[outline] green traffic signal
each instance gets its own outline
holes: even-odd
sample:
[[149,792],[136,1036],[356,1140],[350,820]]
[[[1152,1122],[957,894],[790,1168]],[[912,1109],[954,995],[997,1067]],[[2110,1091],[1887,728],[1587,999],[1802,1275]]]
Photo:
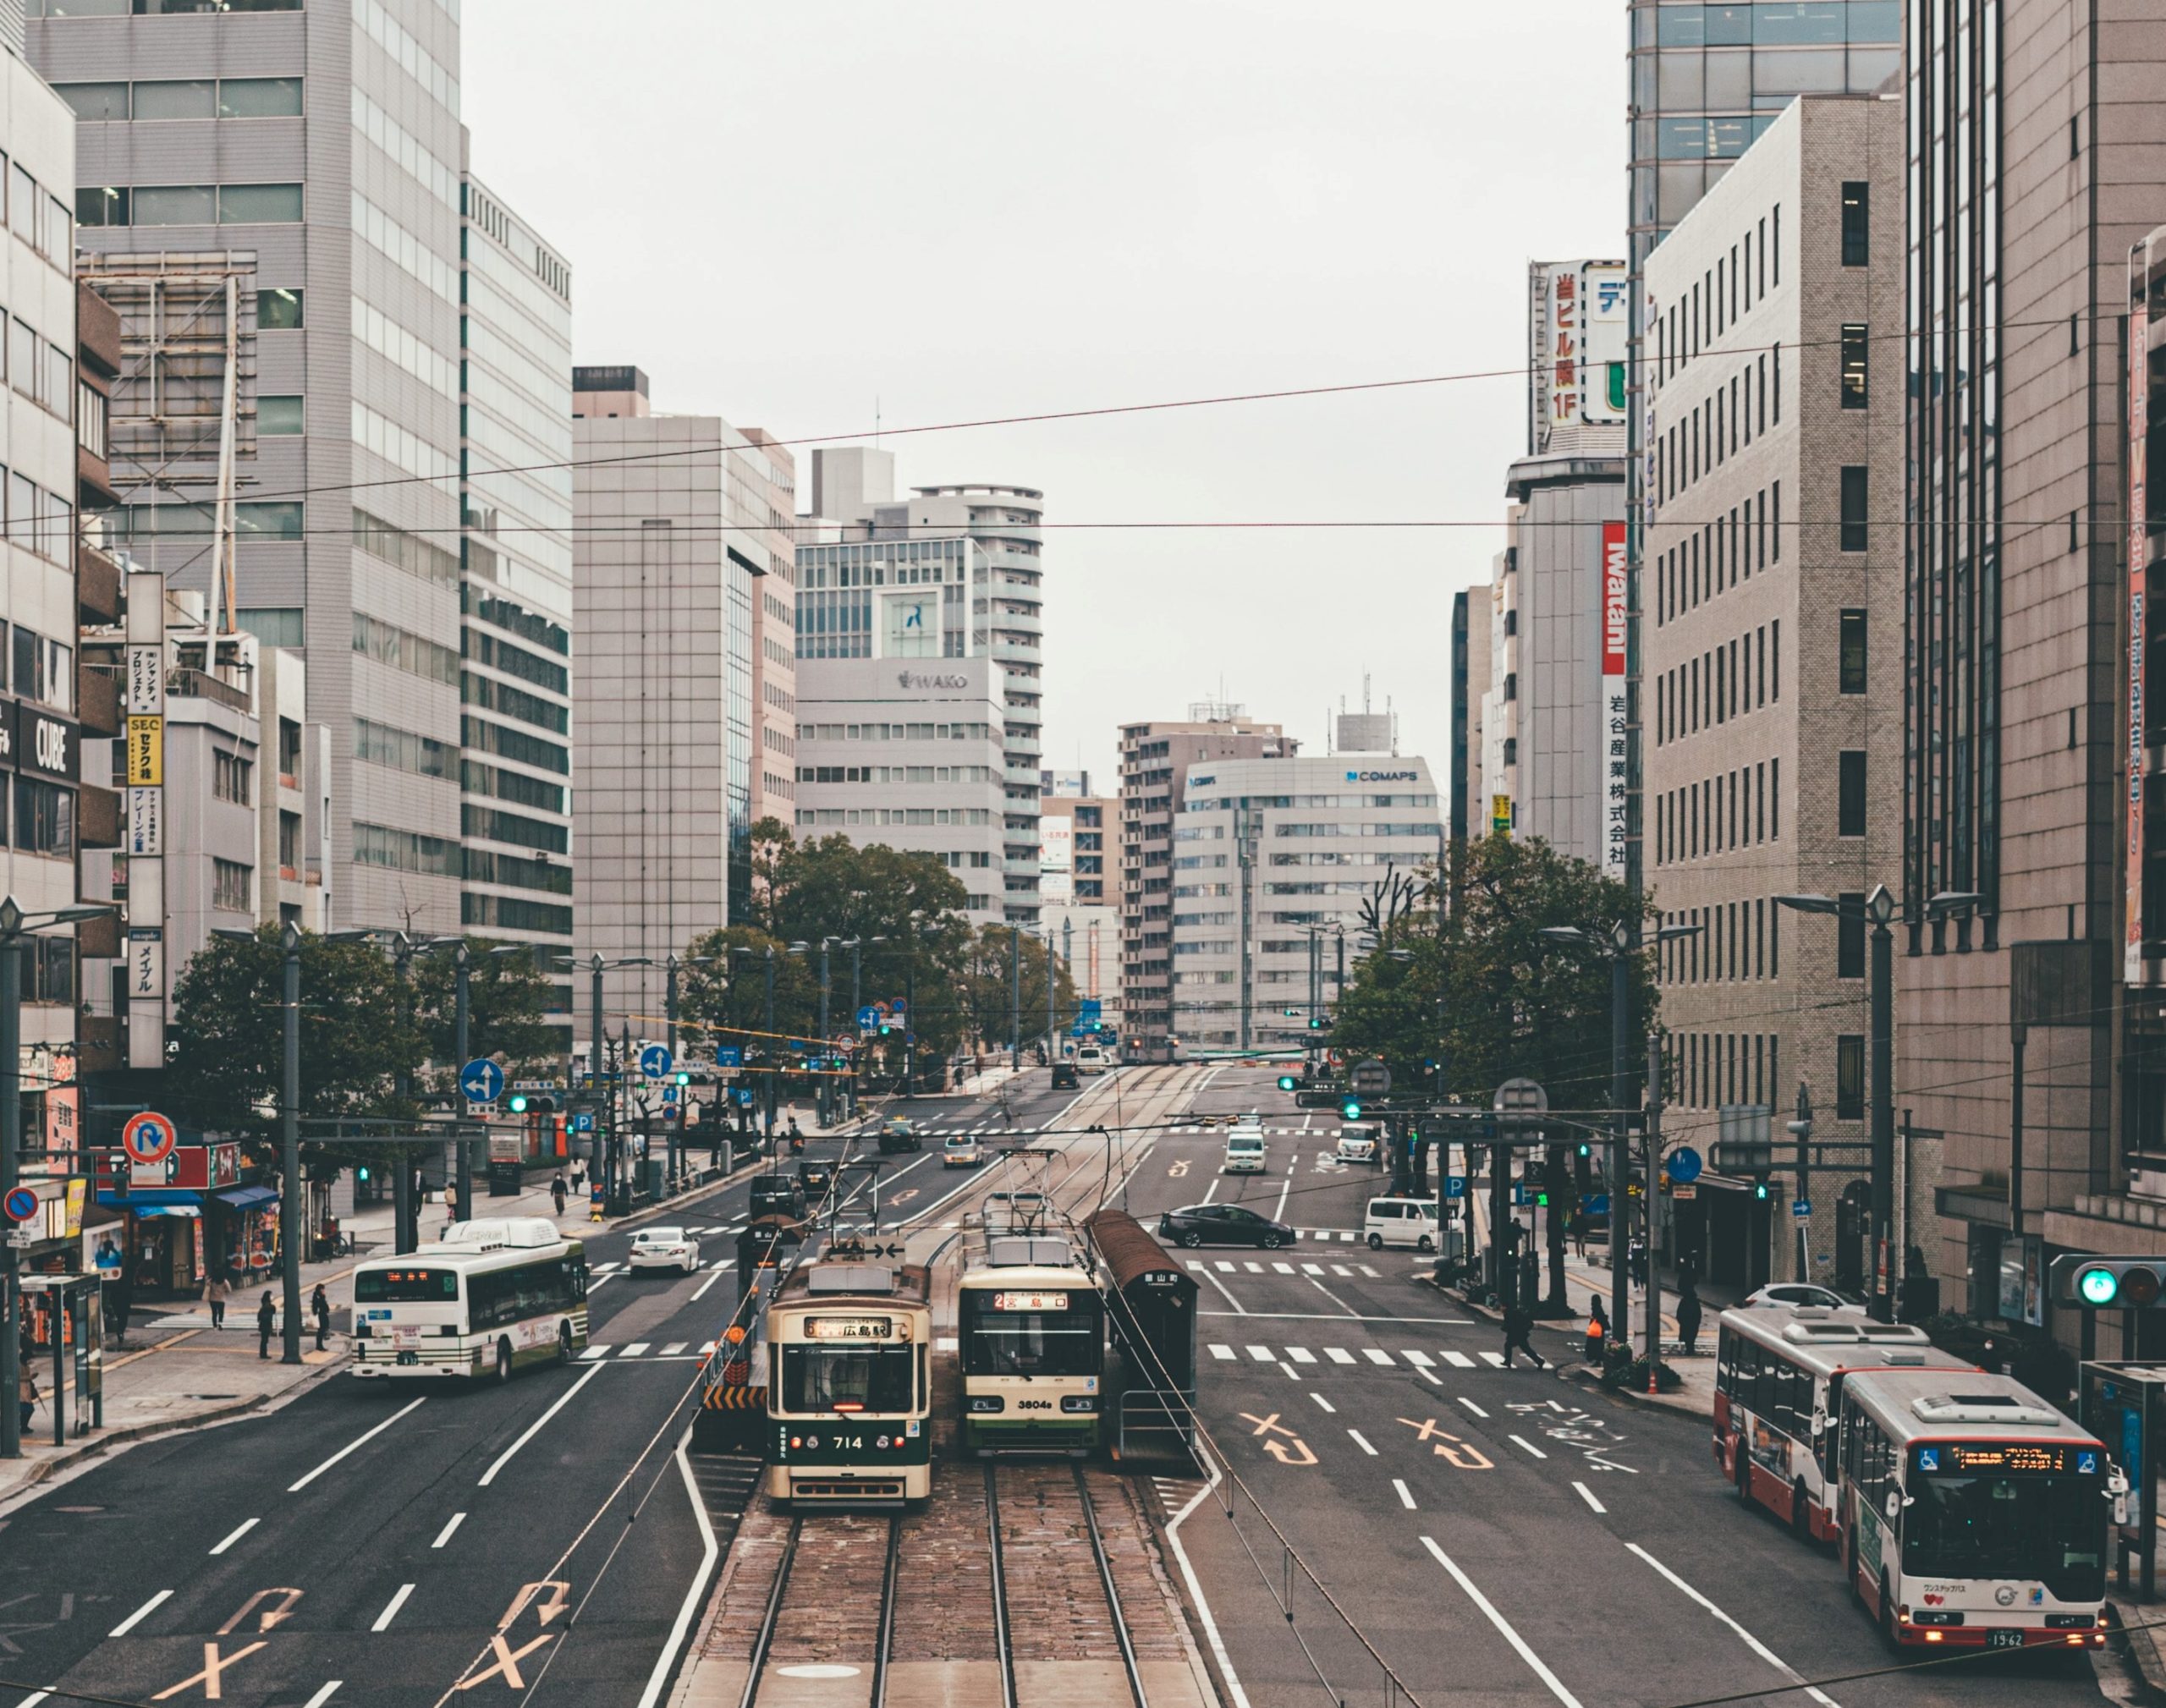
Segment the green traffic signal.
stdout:
[[688,1086],[691,1082],[689,1072],[679,1070],[674,1076],[674,1083],[680,1087]]
[[1292,1091],[1297,1089],[1298,1081],[1295,1076],[1289,1074],[1281,1074],[1277,1080],[1278,1088],[1282,1091]]
[[1359,1121],[1361,1118],[1362,1106],[1357,1099],[1349,1097],[1340,1104],[1340,1112],[1344,1119],[1349,1122]]
[[1591,1143],[1582,1140],[1577,1145],[1577,1156],[1583,1159],[1591,1156]]
[[1323,1018],[1312,1015],[1308,1023],[1310,1030],[1322,1030],[1326,1028],[1327,1023]]
[[1755,1181],[1754,1195],[1756,1200],[1767,1200],[1770,1195],[1770,1189],[1768,1182],[1763,1179]]
[[509,1101],[509,1107],[511,1112],[517,1114],[525,1112],[529,1106],[529,1099],[525,1093],[514,1093]]

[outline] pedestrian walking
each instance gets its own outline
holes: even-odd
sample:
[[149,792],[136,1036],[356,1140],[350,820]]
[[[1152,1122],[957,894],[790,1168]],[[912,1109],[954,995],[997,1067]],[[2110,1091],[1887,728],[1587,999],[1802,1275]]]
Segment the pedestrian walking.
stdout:
[[1599,1370],[1604,1368],[1610,1325],[1603,1300],[1597,1294],[1592,1300],[1591,1315],[1586,1331],[1586,1362]]
[[208,1306],[213,1330],[223,1330],[227,1302],[232,1288],[222,1272],[213,1271],[206,1278],[202,1289],[202,1298]]
[[454,1185],[448,1182],[443,1190],[442,1197],[445,1215],[445,1225],[448,1229],[456,1217],[456,1192]]
[[19,1425],[21,1431],[27,1431],[30,1427],[33,1412],[41,1398],[36,1378],[34,1365],[25,1358],[19,1364],[19,1398],[20,1414]]
[[1524,1352],[1540,1368],[1548,1368],[1548,1362],[1528,1342],[1532,1320],[1531,1314],[1514,1299],[1507,1302],[1504,1308],[1504,1367],[1513,1368],[1513,1354],[1515,1348]]
[[315,1288],[309,1308],[316,1323],[316,1350],[325,1351],[330,1326],[331,1306],[324,1287],[320,1282]]
[[1676,1310],[1676,1316],[1685,1355],[1696,1355],[1696,1339],[1702,1321],[1702,1305],[1695,1288],[1691,1277],[1688,1274],[1683,1278],[1681,1291]]
[[1583,1260],[1586,1256],[1589,1216],[1584,1209],[1574,1211],[1570,1219],[1570,1232],[1576,1257]]
[[567,1184],[563,1172],[559,1169],[553,1176],[550,1189],[556,1214],[560,1217],[564,1214],[568,1193]]
[[268,1359],[271,1338],[276,1326],[276,1313],[271,1290],[267,1288],[262,1294],[257,1314],[257,1326],[259,1332],[259,1359]]

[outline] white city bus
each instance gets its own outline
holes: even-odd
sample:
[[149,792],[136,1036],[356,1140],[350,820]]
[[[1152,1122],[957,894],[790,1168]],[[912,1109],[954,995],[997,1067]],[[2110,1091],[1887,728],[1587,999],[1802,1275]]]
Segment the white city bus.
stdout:
[[581,1243],[564,1238],[553,1223],[543,1218],[511,1218],[457,1223],[447,1240],[407,1255],[366,1260],[355,1270],[355,1375],[365,1377],[508,1377],[517,1365],[547,1362],[570,1363],[588,1343],[587,1268]]
[[1893,1644],[1998,1648],[2103,1646],[2110,1521],[2127,1485],[2100,1442],[2011,1378],[1983,1372],[1887,1371],[1851,1373],[1844,1385],[1838,1426],[1844,1570],[1851,1595],[1873,1612]]
[[1718,1323],[1712,1447],[1717,1465],[1745,1500],[1763,1505],[1788,1522],[1800,1538],[1825,1543],[1838,1535],[1833,1491],[1836,1486],[1832,1420],[1838,1414],[1844,1381],[1851,1371],[1891,1368],[1971,1369],[1964,1361],[1932,1346],[1922,1329],[1811,1307],[1747,1307],[1723,1311]]

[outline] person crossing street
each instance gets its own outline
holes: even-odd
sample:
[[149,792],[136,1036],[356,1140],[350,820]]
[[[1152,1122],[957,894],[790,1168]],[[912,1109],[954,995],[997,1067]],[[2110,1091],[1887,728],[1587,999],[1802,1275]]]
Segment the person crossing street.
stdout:
[[1549,1364],[1528,1342],[1532,1320],[1531,1315],[1513,1298],[1504,1306],[1504,1367],[1512,1369],[1515,1348],[1525,1352],[1538,1368],[1547,1369]]

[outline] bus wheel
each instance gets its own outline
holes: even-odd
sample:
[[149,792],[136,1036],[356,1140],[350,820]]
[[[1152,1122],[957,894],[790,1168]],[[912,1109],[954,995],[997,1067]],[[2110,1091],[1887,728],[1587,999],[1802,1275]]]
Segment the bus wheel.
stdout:
[[1795,1538],[1809,1546],[1812,1543],[1809,1512],[1809,1504],[1805,1486],[1800,1479],[1794,1483],[1792,1493],[1791,1525]]
[[1843,1550],[1845,1583],[1849,1598],[1854,1606],[1862,1607],[1862,1596],[1859,1586],[1855,1534],[1845,1531]]
[[1880,1610],[1879,1621],[1883,1637],[1889,1648],[1899,1653],[1903,1646],[1899,1637],[1894,1604],[1887,1577],[1883,1572],[1880,1579]]
[[494,1378],[500,1384],[509,1381],[512,1371],[513,1356],[509,1340],[501,1337],[497,1344],[494,1365]]
[[560,1365],[568,1365],[574,1360],[574,1337],[569,1323],[560,1324],[558,1348],[558,1360]]

